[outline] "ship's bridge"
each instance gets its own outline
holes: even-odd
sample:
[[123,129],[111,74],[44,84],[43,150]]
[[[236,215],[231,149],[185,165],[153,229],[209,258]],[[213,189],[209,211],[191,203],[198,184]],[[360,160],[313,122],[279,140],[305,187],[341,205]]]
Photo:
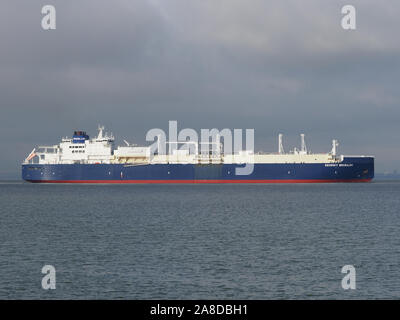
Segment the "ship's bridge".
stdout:
[[110,163],[110,161],[113,157],[114,141],[114,137],[104,132],[104,127],[99,127],[99,134],[94,138],[90,139],[88,134],[84,131],[74,131],[73,138],[62,138],[60,145],[48,146],[41,146],[33,150],[25,160],[24,163],[55,164],[93,163]]

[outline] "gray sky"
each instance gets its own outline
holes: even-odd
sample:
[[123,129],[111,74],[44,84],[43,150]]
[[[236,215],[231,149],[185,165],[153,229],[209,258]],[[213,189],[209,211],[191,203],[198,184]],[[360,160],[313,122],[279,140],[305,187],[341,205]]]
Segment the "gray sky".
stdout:
[[[118,138],[144,144],[146,132],[152,128],[168,129],[168,120],[178,120],[178,128],[254,128],[256,150],[277,151],[277,133],[285,133],[285,150],[300,145],[299,133],[306,133],[307,144],[314,151],[330,151],[332,137],[340,141],[339,152],[345,154],[371,154],[376,156],[376,171],[381,172],[400,168],[400,142],[399,138],[400,100],[399,80],[400,72],[400,4],[399,0],[373,1],[367,0],[337,1],[306,0],[302,1],[220,0],[119,0],[108,1],[63,0],[2,0],[0,15],[0,145],[1,151],[0,178],[19,178],[21,161],[37,144],[57,144],[62,136],[71,135],[73,130],[85,130],[94,136],[98,123],[104,124]],[[57,30],[45,31],[41,28],[41,7],[47,4],[55,5],[57,12]],[[341,7],[346,4],[353,4],[357,11],[357,30],[347,31],[341,28]]]

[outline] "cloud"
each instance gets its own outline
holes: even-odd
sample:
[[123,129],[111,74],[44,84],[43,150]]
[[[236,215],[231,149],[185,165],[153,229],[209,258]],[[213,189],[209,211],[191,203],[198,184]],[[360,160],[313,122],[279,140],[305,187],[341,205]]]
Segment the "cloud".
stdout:
[[7,151],[2,157],[2,171],[18,172],[20,162],[35,144],[56,143],[60,137],[75,129],[94,130],[98,123],[105,123],[118,136],[144,142],[145,131],[154,127],[167,127],[168,121],[177,119],[183,127],[205,128],[216,127],[256,128],[256,142],[264,149],[275,150],[275,135],[281,130],[296,142],[298,132],[305,132],[315,146],[324,150],[330,139],[340,136],[345,152],[372,153],[377,154],[377,167],[387,169],[397,168],[400,152],[385,152],[390,146],[399,150],[396,135],[400,113],[397,107],[400,96],[397,86],[400,62],[397,32],[400,28],[400,3],[390,0],[378,6],[375,0],[357,0],[352,3],[357,8],[357,31],[345,31],[340,27],[341,8],[345,1],[283,1],[205,0],[65,1],[53,0],[46,3],[55,5],[57,12],[57,31],[43,31],[40,26],[42,1],[5,0],[0,13],[0,97],[0,148]]

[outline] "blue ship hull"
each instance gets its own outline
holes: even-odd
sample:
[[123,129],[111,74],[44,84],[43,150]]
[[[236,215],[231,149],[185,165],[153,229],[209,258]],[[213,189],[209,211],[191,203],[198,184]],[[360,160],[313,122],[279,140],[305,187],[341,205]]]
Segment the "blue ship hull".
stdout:
[[343,161],[338,163],[302,163],[284,164],[280,163],[274,164],[254,164],[254,171],[249,175],[235,175],[235,169],[241,165],[233,164],[157,164],[139,165],[117,164],[22,164],[22,178],[27,181],[34,182],[59,183],[280,183],[331,182],[367,182],[374,178],[374,157],[345,157]]

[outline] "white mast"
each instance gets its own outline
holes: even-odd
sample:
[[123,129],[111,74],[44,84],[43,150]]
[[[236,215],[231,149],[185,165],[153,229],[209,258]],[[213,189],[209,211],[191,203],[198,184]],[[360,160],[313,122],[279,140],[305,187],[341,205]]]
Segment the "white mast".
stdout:
[[104,126],[100,126],[99,124],[98,129],[99,131],[97,139],[103,139],[103,134]]
[[331,154],[334,156],[336,156],[337,150],[337,148],[339,145],[338,141],[334,139],[333,141],[332,139],[332,147]]
[[307,149],[305,141],[305,134],[302,133],[301,136],[301,151],[304,155],[305,154],[307,153]]
[[278,151],[279,154],[284,154],[283,141],[283,134],[279,134],[279,136]]

